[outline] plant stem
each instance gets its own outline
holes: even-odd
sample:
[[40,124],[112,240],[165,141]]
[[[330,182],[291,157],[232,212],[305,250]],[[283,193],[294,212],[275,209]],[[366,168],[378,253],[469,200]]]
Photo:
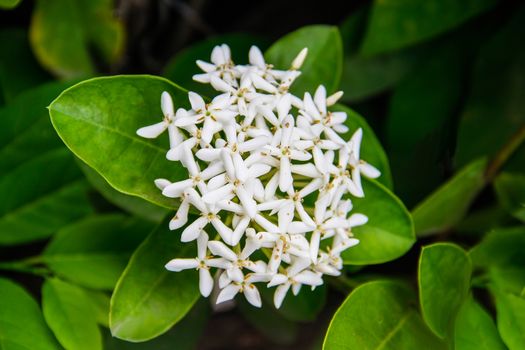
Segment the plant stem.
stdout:
[[525,140],[525,125],[522,125],[510,138],[497,153],[488,166],[486,170],[485,177],[487,183],[491,182],[495,176],[496,176],[500,169],[511,156],[519,147]]

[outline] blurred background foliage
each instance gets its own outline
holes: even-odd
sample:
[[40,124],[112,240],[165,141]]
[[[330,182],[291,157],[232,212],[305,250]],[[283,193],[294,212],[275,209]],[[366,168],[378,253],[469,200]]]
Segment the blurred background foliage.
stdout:
[[[7,279],[0,277],[0,334],[10,333],[12,343],[21,342],[33,349],[57,349],[59,345],[69,349],[112,349],[259,348],[290,349],[319,348],[333,313],[353,286],[382,276],[405,279],[414,285],[421,246],[451,240],[469,251],[469,255],[445,244],[424,248],[419,265],[419,273],[444,274],[444,290],[454,284],[467,301],[459,304],[449,295],[425,295],[429,290],[438,289],[433,280],[419,279],[421,314],[409,312],[407,327],[419,328],[421,316],[433,333],[447,338],[447,322],[456,318],[458,333],[475,334],[478,321],[489,349],[525,349],[525,264],[522,254],[525,244],[525,7],[521,1],[476,0],[399,0],[298,2],[273,0],[261,2],[183,0],[0,0],[0,268]],[[340,71],[340,80],[326,82],[329,90],[344,90],[343,103],[365,117],[382,144],[389,159],[394,191],[411,212],[419,240],[405,256],[388,264],[347,268],[353,280],[330,290],[324,288],[278,311],[268,308],[254,310],[241,302],[235,310],[212,314],[206,301],[199,301],[181,323],[159,338],[139,345],[112,339],[107,328],[110,294],[136,247],[166,214],[167,210],[114,190],[101,176],[73,156],[65,147],[52,128],[46,108],[64,89],[83,79],[104,75],[144,73],[164,76],[186,89],[213,93],[192,81],[196,59],[206,59],[215,44],[229,43],[236,63],[246,63],[248,48],[255,43],[277,63],[290,61],[282,52],[272,52],[271,43],[288,34],[282,41],[290,46],[290,57],[295,55],[297,37],[321,43],[333,43],[340,35],[342,47],[320,46],[323,59],[334,60],[331,69]],[[342,341],[357,348],[368,348],[360,340],[333,340],[343,332],[365,332],[367,322],[351,315],[361,312],[372,315],[391,310],[356,310],[358,302],[345,302],[333,321],[324,347],[333,348]],[[350,296],[372,305],[376,300],[391,300],[402,312],[413,298],[406,286],[390,282],[374,282],[360,287]],[[425,300],[450,297],[454,309],[441,314]],[[442,347],[426,327],[421,338],[410,346]],[[313,24],[333,24],[331,31],[318,36]],[[443,273],[464,266],[461,282]],[[456,348],[467,349],[470,340],[455,336]],[[9,324],[11,317],[22,317],[23,331]],[[299,88],[311,87],[305,77]],[[341,65],[338,60],[339,49],[345,54]],[[365,323],[349,330],[343,325]],[[450,261],[437,269],[436,262]],[[42,300],[43,312],[34,300]]]

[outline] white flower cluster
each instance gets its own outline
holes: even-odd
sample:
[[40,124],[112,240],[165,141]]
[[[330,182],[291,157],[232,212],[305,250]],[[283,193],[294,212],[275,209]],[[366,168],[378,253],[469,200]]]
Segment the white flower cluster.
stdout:
[[165,265],[168,270],[198,269],[200,277],[200,293],[209,297],[215,283],[210,271],[216,271],[218,289],[217,304],[231,299],[242,292],[249,303],[261,307],[261,298],[255,283],[266,283],[268,287],[277,286],[274,296],[275,307],[280,307],[289,289],[296,295],[304,284],[314,288],[323,283],[322,275],[338,276],[342,267],[341,252],[357,244],[358,240],[352,236],[352,228],[367,223],[366,215],[351,212],[353,204],[347,196],[364,197],[360,174],[373,178],[380,176],[380,172],[359,157],[362,129],[356,130],[347,143],[340,135],[349,131],[345,125],[346,113],[328,111],[327,107],[333,105],[343,94],[339,92],[327,97],[325,87],[319,86],[313,96],[307,92],[302,99],[289,93],[289,88],[300,74],[299,70],[308,52],[304,48],[293,61],[289,70],[278,70],[266,63],[260,50],[254,46],[249,50],[249,65],[234,65],[227,44],[213,48],[210,62],[196,61],[204,73],[195,75],[194,80],[209,84],[220,93],[208,104],[197,93],[189,92],[190,111],[180,108],[175,113],[171,97],[166,91],[160,96],[164,118],[162,122],[139,129],[137,135],[154,139],[167,129],[171,143],[166,159],[181,162],[189,174],[188,179],[172,183],[164,178],[154,181],[165,197],[181,199],[180,207],[170,223],[171,230],[187,225],[190,205],[201,215],[183,229],[181,236],[183,242],[197,241],[197,257],[192,259],[173,259]]

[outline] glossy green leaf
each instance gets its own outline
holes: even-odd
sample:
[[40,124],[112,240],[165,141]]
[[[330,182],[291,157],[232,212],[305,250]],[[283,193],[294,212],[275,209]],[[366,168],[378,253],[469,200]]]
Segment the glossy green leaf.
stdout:
[[265,58],[268,63],[272,64],[278,69],[288,69],[293,60],[302,49],[308,47],[308,54],[304,63],[300,70],[302,74],[294,83],[291,89],[292,93],[302,96],[304,92],[314,92],[318,85],[324,85],[329,93],[337,90],[340,81],[342,69],[343,49],[340,35],[337,27],[321,25],[314,25],[304,27],[286,35],[273,44],[265,53]]
[[504,342],[510,350],[520,350],[525,348],[525,298],[509,293],[496,290],[492,290],[496,301],[497,321],[497,326],[500,334]]
[[525,227],[515,227],[511,228],[500,228],[494,230],[485,236],[481,242],[470,251],[471,258],[474,265],[479,267],[500,266],[505,266],[514,265],[525,266],[525,256],[523,253],[523,247],[525,247]]
[[54,273],[72,282],[94,289],[113,289],[118,279],[125,267],[132,253],[152,229],[152,224],[138,219],[115,214],[110,214],[85,219],[61,229],[46,248],[43,254],[43,260]]
[[455,331],[454,342],[456,350],[505,350],[506,348],[501,339],[494,322],[489,313],[484,310],[470,295],[460,308],[458,313],[455,325]]
[[494,187],[500,203],[509,213],[518,219],[525,222],[525,175],[509,173],[501,173],[496,179],[494,183]]
[[361,158],[376,167],[381,172],[381,176],[377,180],[388,188],[392,188],[392,177],[390,171],[389,161],[383,148],[372,129],[363,117],[351,109],[343,105],[337,104],[333,109],[337,111],[343,111],[347,113],[347,119],[344,124],[349,127],[349,131],[345,136],[344,134],[342,139],[349,140],[354,132],[360,127],[363,131],[363,138],[360,153]]
[[0,31],[0,41],[3,45],[0,45],[0,104],[10,102],[20,93],[27,89],[42,83],[50,79],[48,75],[38,64],[33,56],[29,45],[27,32],[20,29],[5,29]]
[[[209,317],[210,312],[207,300],[203,300],[195,304],[195,305],[182,320],[166,333],[154,339],[140,343],[135,343],[121,340],[113,337],[109,334],[107,334],[104,346],[104,350],[195,350],[200,343],[205,343],[206,339],[201,336],[204,331]],[[218,347],[220,339],[213,339],[218,342],[213,344]]]
[[423,236],[443,231],[452,228],[464,217],[472,202],[485,185],[485,171],[487,163],[485,159],[479,159],[466,166],[419,204],[415,208],[412,213],[417,234]]
[[23,164],[4,174],[0,178],[0,196],[2,200],[0,204],[0,244],[5,245],[19,244],[41,239],[47,238],[63,226],[76,221],[93,212],[88,200],[86,183],[81,179],[81,174],[72,157],[66,149],[56,149]]
[[264,51],[268,45],[267,41],[259,37],[243,33],[231,33],[212,37],[192,45],[181,51],[170,61],[164,71],[163,76],[183,87],[188,90],[195,91],[210,98],[218,94],[210,85],[197,82],[193,80],[192,76],[201,72],[196,63],[197,59],[209,62],[211,53],[214,47],[222,44],[226,44],[230,47],[232,54],[232,58],[235,64],[244,64],[248,63],[248,53],[251,46],[254,45]]
[[105,179],[94,170],[84,163],[80,161],[78,161],[79,166],[90,184],[107,200],[111,203],[138,217],[157,223],[161,221],[167,214],[169,210],[151,203],[139,197],[129,195],[119,192],[109,185]]
[[160,104],[160,96],[163,91],[168,91],[173,98],[176,107],[186,107],[188,103],[186,94],[181,88],[162,78],[150,76],[116,76],[111,77],[91,79],[78,84],[63,92],[49,107],[53,125],[64,142],[78,157],[104,177],[111,186],[121,192],[141,197],[156,204],[173,208],[177,206],[177,201],[163,196],[153,183],[156,178],[165,178],[175,181],[187,177],[186,171],[176,163],[167,161],[165,156],[169,145],[166,133],[154,141],[136,136],[136,129],[159,122],[163,119]]
[[28,349],[51,350],[60,350],[59,345],[46,325],[40,309],[38,305],[28,292],[16,284],[4,278],[0,278],[0,348],[3,350],[19,350]]
[[19,5],[21,1],[22,0],[0,0],[0,9],[12,9]]
[[447,0],[428,0],[424,1],[412,0],[375,0],[372,7],[367,29],[361,48],[362,53],[368,55],[376,54],[388,51],[392,51],[418,43],[455,28],[467,20],[487,10],[495,4],[497,0],[467,0],[463,1]]
[[[463,78],[462,71],[463,65],[461,51],[455,43],[446,45],[422,63],[396,87],[390,101],[386,130],[388,142],[389,154],[396,181],[396,191],[404,200],[414,204],[422,199],[444,180],[445,155],[452,153],[451,147],[454,135],[450,132],[452,121],[457,111],[462,92]],[[428,83],[432,81],[432,89],[428,88]],[[416,170],[418,176],[412,176]]]
[[418,274],[419,282],[419,292],[421,308],[423,317],[430,328],[440,337],[444,338],[451,334],[453,327],[456,315],[462,303],[468,294],[470,286],[470,281],[472,270],[472,264],[466,252],[458,246],[450,243],[438,243],[429,246],[423,247],[420,258]]
[[112,296],[110,316],[110,326],[113,336],[130,341],[145,341],[153,338],[165,332],[184,317],[199,298],[198,283],[198,272],[189,270],[181,272],[169,272],[163,266],[173,258],[195,257],[196,245],[180,242],[180,230],[174,231],[168,230],[168,220],[164,220],[139,247],[133,255],[118,283]]
[[368,221],[365,225],[353,229],[354,236],[361,241],[358,245],[347,250],[342,255],[345,264],[362,265],[383,263],[398,258],[407,252],[415,241],[413,225],[410,215],[400,200],[386,188],[375,181],[363,179],[363,186],[365,197],[352,199],[354,205],[353,212],[366,214]]
[[[525,82],[522,78],[525,74],[525,46],[521,44],[525,41],[525,7],[521,6],[516,12],[514,17],[483,46],[480,52],[473,75],[472,90],[468,98],[459,124],[456,157],[455,161],[458,166],[462,166],[476,157],[495,154],[516,132],[520,127],[525,128]],[[512,160],[515,169],[524,170],[523,165],[525,161],[525,147],[519,153],[515,154]]]
[[56,337],[63,347],[67,349],[84,350],[93,350],[102,349],[102,343],[101,334],[96,321],[96,317],[91,304],[87,298],[84,292],[80,287],[67,283],[55,278],[45,280],[42,290],[42,304],[44,316],[46,320]]
[[33,50],[43,66],[58,76],[64,78],[83,77],[93,75],[96,70],[95,64],[96,60],[109,64],[115,61],[121,53],[124,43],[124,33],[122,23],[114,16],[113,7],[113,2],[109,0],[55,0],[50,2],[45,0],[40,0],[36,2],[30,29],[30,36]]
[[340,307],[333,317],[324,341],[323,349],[328,350],[361,349],[359,350],[378,349],[427,349],[431,350],[446,349],[445,345],[440,342],[425,325],[419,314],[413,307],[415,297],[413,292],[404,285],[394,281],[374,281],[362,285],[355,289]]

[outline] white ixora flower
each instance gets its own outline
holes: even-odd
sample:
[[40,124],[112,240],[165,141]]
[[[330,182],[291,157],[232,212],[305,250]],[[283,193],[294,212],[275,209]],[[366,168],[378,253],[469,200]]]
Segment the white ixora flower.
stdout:
[[[229,47],[225,44],[213,48],[211,62],[197,61],[197,65],[205,72],[193,76],[196,81],[211,85],[218,93],[209,103],[196,92],[188,92],[189,109],[179,108],[175,111],[171,97],[166,91],[161,94],[162,121],[139,129],[136,134],[146,138],[155,138],[168,130],[169,146],[167,160],[177,162],[177,174],[181,166],[187,170],[187,177],[174,182],[167,179],[156,179],[155,184],[164,196],[180,199],[180,206],[168,226],[173,230],[180,229],[179,239],[187,244],[197,242],[197,256],[193,258],[175,257],[165,265],[167,269],[175,272],[190,269],[198,269],[200,278],[199,287],[201,294],[207,298],[216,287],[217,303],[231,300],[241,292],[254,307],[262,307],[260,288],[275,288],[274,305],[279,309],[289,289],[296,295],[304,285],[314,288],[323,284],[323,275],[336,276],[341,273],[342,263],[341,253],[359,243],[352,233],[352,227],[365,225],[368,219],[364,214],[353,212],[351,198],[365,196],[361,183],[361,176],[373,178],[380,176],[379,170],[360,158],[362,129],[350,130],[345,123],[347,116],[345,112],[329,110],[343,94],[339,91],[329,96],[321,84],[312,95],[309,91],[300,97],[290,94],[290,87],[301,73],[300,69],[307,57],[307,48],[303,49],[291,63],[289,69],[279,70],[266,62],[259,48],[252,47],[249,52],[249,65],[234,65]],[[350,131],[354,134],[347,142],[342,136]]]

